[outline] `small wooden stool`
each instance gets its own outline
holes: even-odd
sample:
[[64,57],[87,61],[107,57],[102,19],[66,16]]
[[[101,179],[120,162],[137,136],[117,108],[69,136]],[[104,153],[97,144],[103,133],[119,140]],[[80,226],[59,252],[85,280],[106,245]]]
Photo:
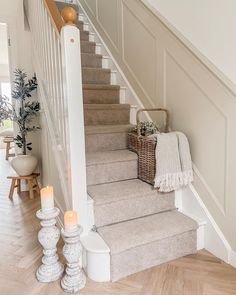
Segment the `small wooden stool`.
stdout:
[[38,173],[34,173],[28,176],[17,176],[19,175],[13,176],[8,176],[7,178],[12,180],[9,195],[9,199],[12,200],[13,198],[14,189],[17,188],[17,193],[20,194],[21,192],[21,180],[23,180],[27,181],[29,189],[29,197],[30,199],[34,199],[34,192],[35,190],[38,194],[39,196],[40,192],[40,191],[38,183],[37,178],[40,174]]
[[3,140],[4,143],[6,143],[6,154],[5,159],[8,160],[10,156],[11,157],[14,157],[15,155],[14,153],[10,153],[11,146],[11,142],[12,143],[14,142],[14,138],[12,137],[5,137]]

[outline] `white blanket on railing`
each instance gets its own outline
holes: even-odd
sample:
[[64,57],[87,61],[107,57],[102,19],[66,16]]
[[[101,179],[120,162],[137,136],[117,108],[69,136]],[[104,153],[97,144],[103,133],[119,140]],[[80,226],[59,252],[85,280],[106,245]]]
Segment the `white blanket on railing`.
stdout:
[[189,184],[193,181],[193,174],[191,157],[190,153],[189,144],[187,138],[183,133],[179,132],[172,132],[168,133],[161,133],[157,134],[156,159],[156,174],[154,182],[154,187],[158,188],[159,192],[169,192],[180,188]]

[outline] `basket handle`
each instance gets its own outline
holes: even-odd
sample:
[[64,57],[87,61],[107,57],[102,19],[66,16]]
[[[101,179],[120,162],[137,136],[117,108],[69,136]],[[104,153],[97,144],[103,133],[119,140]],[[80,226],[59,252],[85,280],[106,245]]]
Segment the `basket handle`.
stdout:
[[152,111],[161,112],[165,112],[166,116],[165,117],[165,132],[168,132],[169,126],[169,113],[167,109],[161,108],[156,108],[144,109],[145,108],[138,110],[137,115],[136,113],[137,128],[137,132],[139,137],[141,135],[140,120],[140,114],[143,112],[148,111],[146,112]]

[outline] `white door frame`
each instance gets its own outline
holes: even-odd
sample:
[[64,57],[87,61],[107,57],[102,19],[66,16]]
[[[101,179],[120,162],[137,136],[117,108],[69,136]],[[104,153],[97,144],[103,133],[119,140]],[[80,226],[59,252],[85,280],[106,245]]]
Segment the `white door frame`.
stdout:
[[16,19],[12,17],[4,16],[0,15],[0,23],[5,23],[7,26],[7,33],[8,37],[10,40],[10,46],[8,46],[8,51],[9,65],[10,79],[11,84],[14,78],[14,74],[13,73],[16,68],[18,68],[18,57],[17,38],[17,28]]
[[[3,23],[7,25],[7,35],[10,40],[10,47],[8,44],[8,52],[9,66],[9,70],[10,82],[12,86],[12,82],[14,79],[14,73],[13,73],[16,68],[18,68],[18,56],[17,37],[17,26],[16,19],[12,17],[0,15],[0,23]],[[15,131],[15,124],[13,124],[13,128]],[[1,147],[3,147],[2,144]]]

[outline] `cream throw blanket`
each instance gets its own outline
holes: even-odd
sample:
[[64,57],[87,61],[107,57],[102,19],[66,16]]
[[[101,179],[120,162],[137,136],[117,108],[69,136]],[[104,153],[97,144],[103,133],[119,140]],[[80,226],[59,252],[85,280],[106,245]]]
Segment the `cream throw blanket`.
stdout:
[[179,189],[180,187],[189,185],[193,180],[193,175],[192,164],[189,146],[188,140],[184,134],[180,132],[171,132],[169,133],[160,133],[156,134],[157,138],[156,155],[156,175],[154,181],[154,187],[159,188],[158,190],[161,192],[168,192]]

